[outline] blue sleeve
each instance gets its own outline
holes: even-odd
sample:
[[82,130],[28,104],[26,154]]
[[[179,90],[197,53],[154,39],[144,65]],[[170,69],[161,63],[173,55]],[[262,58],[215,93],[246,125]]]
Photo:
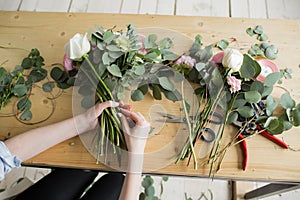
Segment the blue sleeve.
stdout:
[[15,156],[11,155],[10,151],[9,150],[6,146],[1,140],[0,143],[0,181],[4,179],[4,175],[9,172],[10,172],[12,168],[16,168],[20,167],[21,163],[21,161]]

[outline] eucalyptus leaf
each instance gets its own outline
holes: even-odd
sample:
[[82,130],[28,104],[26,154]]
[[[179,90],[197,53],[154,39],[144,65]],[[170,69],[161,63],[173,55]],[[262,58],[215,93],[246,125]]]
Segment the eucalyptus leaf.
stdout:
[[137,90],[132,91],[131,95],[131,99],[134,101],[139,101],[144,99],[144,95],[143,95],[142,91],[141,91],[137,89]]
[[250,27],[246,29],[247,34],[250,36],[251,36],[255,35],[254,30]]
[[122,75],[122,74],[119,67],[115,64],[108,66],[107,69],[113,76],[120,77],[121,79]]
[[265,53],[265,55],[268,59],[273,60],[277,58],[278,51],[277,47],[273,46],[275,45],[270,45],[270,46],[266,48]]
[[243,63],[240,69],[240,74],[242,78],[253,78],[259,75],[261,71],[261,68],[259,64],[248,55],[246,54],[244,54]]
[[174,85],[173,85],[167,77],[159,77],[158,79],[159,81],[159,85],[160,83],[161,87],[169,91],[174,91],[175,89]]
[[256,91],[260,93],[261,94],[263,94],[264,90],[264,86],[262,82],[258,81],[255,81],[251,84],[250,89],[252,91]]
[[104,65],[109,65],[110,63],[109,53],[107,52],[105,52],[102,56],[102,61]]
[[32,64],[32,59],[27,57],[23,59],[22,62],[21,66],[25,69],[30,69],[28,68],[32,67],[33,63]]
[[280,78],[281,77],[280,72],[274,72],[272,73],[271,73],[268,75],[267,76],[265,79],[264,84],[264,86],[268,86],[270,87],[274,85]]
[[51,78],[56,81],[58,81],[63,75],[63,69],[62,71],[59,67],[56,67],[52,68],[52,69],[50,73]]
[[252,103],[258,103],[261,99],[261,94],[257,91],[252,90],[254,91],[249,91],[245,93],[245,98],[247,102]]
[[261,25],[257,25],[253,31],[254,33],[258,34],[262,34],[263,32],[263,27]]
[[25,95],[26,94],[28,90],[25,84],[17,84],[16,86],[15,84],[13,91],[15,96],[20,97]]
[[148,85],[146,84],[144,84],[140,86],[139,85],[138,90],[139,90],[145,95],[148,91]]
[[108,45],[107,44],[106,49],[110,51],[117,52],[121,51],[121,50],[118,46],[114,45]]
[[103,38],[104,42],[108,44],[111,43],[111,42],[114,38],[115,36],[113,32],[111,31],[107,31],[103,34]]
[[254,114],[254,109],[248,106],[242,106],[238,108],[237,107],[237,112],[243,117],[248,118],[253,116]]
[[19,102],[18,100],[17,106],[18,110],[22,111],[26,110],[30,110],[30,109],[32,105],[32,104],[28,97],[26,97],[22,98]]
[[299,109],[296,109],[292,110],[291,114],[293,121],[293,125],[295,126],[299,126],[300,124],[300,110]]
[[0,82],[4,80],[7,74],[7,72],[5,68],[1,67],[0,68]]
[[150,196],[153,197],[155,193],[155,190],[153,186],[151,186],[145,189],[146,195],[146,196]]
[[43,91],[46,92],[51,92],[53,90],[54,86],[54,82],[47,82],[43,84],[42,87]]
[[230,112],[228,116],[228,118],[226,122],[226,124],[230,124],[237,121],[238,117],[238,113],[236,112]]
[[163,92],[166,98],[174,102],[181,100],[182,98],[181,94],[176,90],[175,91],[171,91],[163,90]]
[[135,74],[139,76],[143,75],[145,73],[145,69],[144,65],[140,65],[138,66],[134,66],[133,69]]
[[30,110],[26,110],[21,114],[20,119],[24,121],[28,121],[32,119],[32,112]]
[[282,106],[282,107],[286,109],[295,107],[296,103],[295,102],[288,93],[283,94],[280,98],[280,102]]
[[61,89],[66,89],[70,87],[70,85],[64,82],[57,82],[57,87]]
[[273,86],[264,86],[264,90],[262,94],[262,98],[264,98],[268,96],[272,93],[273,89]]
[[222,39],[222,40],[217,43],[216,46],[217,47],[221,50],[224,50],[228,47],[229,43],[227,40]]
[[159,100],[163,99],[162,98],[160,87],[157,85],[153,85],[153,90],[152,88],[153,94],[154,99]]
[[43,80],[47,77],[47,70],[46,70],[42,68],[35,68],[33,69],[32,69],[28,76],[28,81],[31,82],[39,82]]
[[261,34],[256,38],[260,41],[265,41],[269,38],[268,37],[266,34],[263,33]]

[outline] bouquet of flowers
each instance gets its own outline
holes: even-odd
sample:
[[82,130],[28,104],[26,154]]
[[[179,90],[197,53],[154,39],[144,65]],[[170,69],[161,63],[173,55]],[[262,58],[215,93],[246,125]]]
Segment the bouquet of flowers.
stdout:
[[[80,70],[80,74],[77,78],[79,83],[79,93],[83,95],[82,107],[90,107],[96,102],[103,102],[109,100],[120,100],[125,98],[126,92],[130,91],[130,96],[133,101],[143,100],[145,94],[151,91],[154,99],[161,100],[163,95],[171,101],[182,101],[188,125],[189,137],[177,160],[183,159],[192,156],[197,168],[197,159],[195,155],[194,145],[208,128],[212,120],[212,114],[217,112],[224,116],[217,132],[213,147],[208,160],[211,164],[211,173],[215,168],[215,163],[218,161],[217,170],[220,166],[221,160],[229,146],[237,143],[239,135],[245,135],[242,140],[266,130],[273,134],[279,134],[293,126],[300,126],[300,104],[296,104],[287,92],[277,99],[271,96],[274,85],[283,78],[290,78],[290,69],[279,70],[275,64],[268,59],[275,59],[278,52],[276,47],[265,42],[252,46],[248,53],[242,54],[239,50],[228,47],[229,43],[225,40],[203,47],[200,34],[196,36],[194,42],[188,52],[183,55],[178,55],[172,51],[173,42],[169,37],[158,41],[155,34],[144,35],[138,34],[133,25],[128,25],[126,33],[111,29],[105,30],[96,25],[96,31],[90,31],[88,35],[76,34],[65,46],[64,66],[67,71]],[[99,146],[104,144],[104,135],[116,146],[126,149],[124,137],[120,128],[120,122],[116,114],[117,109],[111,108],[99,117],[100,131],[103,137],[99,138]],[[190,107],[189,103],[183,95],[183,81],[182,90],[178,90],[171,81],[180,82],[185,79],[194,84],[195,90],[193,94],[198,96],[199,108],[196,115],[192,118],[189,117]],[[242,124],[230,143],[221,148],[225,125],[238,123]],[[259,40],[265,40],[266,36],[263,32],[263,28],[259,26],[254,29],[246,29],[249,35],[257,34]],[[276,116],[272,114],[279,107],[283,108],[283,112]],[[215,46],[222,50],[217,53],[213,52]],[[99,149],[99,154],[103,154],[103,148]]]

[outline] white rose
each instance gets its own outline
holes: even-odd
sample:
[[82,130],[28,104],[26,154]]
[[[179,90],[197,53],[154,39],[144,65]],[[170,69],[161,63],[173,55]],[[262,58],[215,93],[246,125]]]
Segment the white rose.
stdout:
[[238,51],[239,50],[227,48],[224,52],[224,56],[222,60],[222,63],[224,67],[228,67],[228,68],[232,69],[233,72],[235,72],[239,71],[242,65],[243,61],[243,54]]
[[82,56],[90,51],[91,46],[86,34],[84,35],[78,33],[74,35],[64,47],[64,50],[68,57],[73,60],[77,60],[81,58]]

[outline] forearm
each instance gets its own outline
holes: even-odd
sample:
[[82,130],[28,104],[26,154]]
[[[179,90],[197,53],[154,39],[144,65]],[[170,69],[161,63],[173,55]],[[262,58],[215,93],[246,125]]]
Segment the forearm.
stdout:
[[71,118],[66,120],[50,125],[34,129],[26,132],[22,134],[16,136],[5,141],[5,143],[12,155],[16,155],[22,162],[32,157],[53,146],[61,142],[77,135],[77,131],[74,124],[74,120],[75,119]]
[[129,153],[128,166],[128,167],[124,182],[120,196],[119,200],[138,200],[139,198],[140,189],[141,183],[142,170],[143,162],[143,155],[141,154],[133,154],[133,155]]
[[133,173],[127,172],[125,178],[121,193],[119,200],[138,200],[139,198],[140,189],[141,183],[141,173]]

